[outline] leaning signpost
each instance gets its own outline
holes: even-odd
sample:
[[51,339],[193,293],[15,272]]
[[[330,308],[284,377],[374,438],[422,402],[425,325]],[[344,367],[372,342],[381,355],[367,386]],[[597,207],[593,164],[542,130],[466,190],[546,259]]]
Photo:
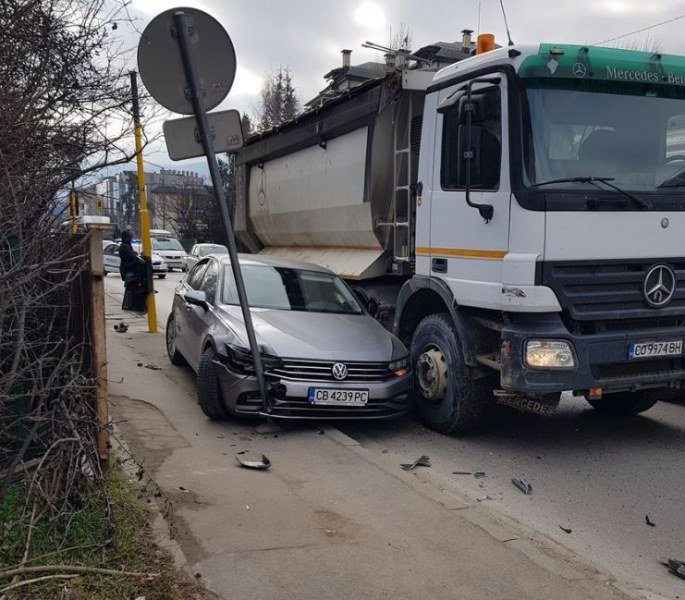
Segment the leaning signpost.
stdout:
[[163,12],[153,19],[144,30],[138,49],[138,63],[140,75],[149,93],[164,107],[174,112],[194,117],[169,121],[164,126],[170,156],[174,160],[206,155],[215,195],[227,237],[229,254],[263,405],[268,412],[269,406],[262,364],[237,253],[236,242],[216,159],[216,152],[236,150],[242,146],[243,138],[239,117],[236,124],[235,111],[208,115],[207,111],[216,107],[227,95],[233,83],[236,69],[235,51],[227,33],[213,17],[197,9],[177,8]]

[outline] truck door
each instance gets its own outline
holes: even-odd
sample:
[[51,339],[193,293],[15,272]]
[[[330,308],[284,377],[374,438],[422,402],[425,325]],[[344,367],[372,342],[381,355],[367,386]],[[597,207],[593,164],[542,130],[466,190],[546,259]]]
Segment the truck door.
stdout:
[[[502,304],[502,261],[508,250],[510,191],[508,149],[508,117],[506,107],[506,77],[500,74],[478,77],[489,81],[482,83],[471,83],[472,117],[469,145],[467,121],[467,80],[439,91],[431,188],[430,244],[428,248],[417,247],[417,255],[429,256],[430,276],[440,277],[448,283],[458,304],[498,309]],[[467,204],[466,189],[468,162],[463,156],[468,151],[473,152],[470,168],[470,203],[493,206],[492,218],[486,221],[477,209]]]

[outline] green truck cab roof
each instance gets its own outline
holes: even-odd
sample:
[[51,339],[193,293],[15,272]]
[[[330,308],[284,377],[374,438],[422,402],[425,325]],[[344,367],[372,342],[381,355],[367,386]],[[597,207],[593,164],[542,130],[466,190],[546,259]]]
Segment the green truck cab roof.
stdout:
[[685,57],[680,56],[603,47],[561,44],[541,44],[537,54],[526,57],[519,68],[518,75],[522,78],[543,78],[596,80],[660,84],[685,86]]

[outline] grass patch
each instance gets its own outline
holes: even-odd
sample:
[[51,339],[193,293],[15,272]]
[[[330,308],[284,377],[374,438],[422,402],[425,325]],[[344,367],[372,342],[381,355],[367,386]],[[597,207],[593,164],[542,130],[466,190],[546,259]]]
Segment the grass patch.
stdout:
[[[93,574],[83,574],[72,580],[54,580],[32,584],[7,592],[6,600],[120,600],[128,600],[143,596],[148,600],[177,600],[208,599],[212,596],[175,568],[170,557],[157,546],[149,524],[147,507],[141,498],[138,486],[128,483],[119,467],[111,466],[107,482],[113,528],[109,526],[107,506],[100,493],[86,493],[75,503],[76,509],[67,517],[55,522],[46,516],[35,521],[27,566],[60,564],[162,574],[153,579]],[[30,521],[31,509],[24,511],[25,488],[15,484],[7,492],[0,506],[0,571],[18,565],[22,559]],[[28,579],[56,573],[32,573],[20,576]],[[0,589],[12,582],[12,578],[0,576]],[[70,574],[66,568],[62,573]]]

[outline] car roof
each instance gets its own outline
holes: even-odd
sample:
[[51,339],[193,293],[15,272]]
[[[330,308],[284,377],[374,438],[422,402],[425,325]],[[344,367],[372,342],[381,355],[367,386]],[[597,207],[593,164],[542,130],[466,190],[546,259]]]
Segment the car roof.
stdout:
[[[280,258],[271,256],[250,254],[239,254],[239,261],[242,266],[249,265],[268,266],[284,268],[289,268],[313,271],[335,275],[332,271],[322,266],[307,262]],[[227,255],[218,255],[214,254],[210,256],[222,263],[230,264],[230,257]]]

